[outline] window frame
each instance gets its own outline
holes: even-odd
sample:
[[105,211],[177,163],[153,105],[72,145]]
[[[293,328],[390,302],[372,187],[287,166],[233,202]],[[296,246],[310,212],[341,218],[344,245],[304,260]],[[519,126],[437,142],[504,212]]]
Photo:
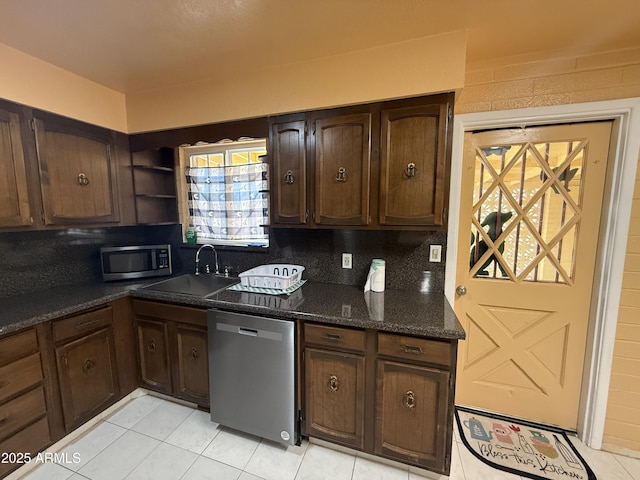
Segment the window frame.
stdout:
[[[225,167],[238,166],[231,163],[229,152],[235,150],[255,151],[261,148],[267,154],[267,139],[241,138],[235,141],[226,139],[216,143],[199,142],[194,145],[185,144],[178,147],[178,170],[176,178],[178,201],[178,213],[182,231],[182,240],[185,245],[194,245],[186,243],[186,231],[190,221],[188,198],[188,189],[185,176],[186,168],[207,168],[202,166],[191,166],[190,158],[194,155],[225,153]],[[257,251],[264,252],[268,251],[270,240],[270,233],[267,228],[267,245],[258,245],[245,243],[241,240],[235,241],[212,239],[201,240],[199,237],[195,245],[207,243],[226,249],[237,249],[243,251]],[[258,163],[249,161],[248,165]],[[272,208],[269,203],[268,208]]]

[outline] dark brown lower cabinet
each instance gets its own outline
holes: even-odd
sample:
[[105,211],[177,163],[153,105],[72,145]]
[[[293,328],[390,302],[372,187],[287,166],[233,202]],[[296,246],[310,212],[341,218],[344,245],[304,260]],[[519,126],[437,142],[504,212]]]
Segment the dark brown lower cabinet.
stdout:
[[387,457],[440,471],[444,469],[447,446],[447,417],[449,397],[449,372],[437,369],[383,360],[377,363],[377,419],[375,441],[375,453]]
[[119,394],[117,374],[117,366],[112,326],[108,327],[64,344],[56,348],[56,354],[65,427],[69,431],[101,411],[116,400]]
[[69,432],[97,414],[116,401],[120,396],[118,377],[118,363],[116,357],[113,322],[113,310],[110,305],[95,310],[53,322],[53,337],[56,343],[55,353],[65,430]]
[[365,369],[365,360],[363,355],[306,348],[305,355],[306,389],[305,395],[306,425],[307,434],[360,449],[364,448],[364,407],[365,393],[364,389]]
[[171,376],[169,360],[169,355],[167,323],[159,320],[141,319],[137,319],[136,323],[137,339],[137,343],[139,358],[139,364],[140,384],[149,389],[167,394],[171,394],[172,389],[171,382]]
[[190,400],[200,405],[209,405],[209,399],[208,341],[206,329],[187,324],[175,323],[177,350],[177,361],[175,365],[175,393],[181,398]]
[[134,299],[133,303],[139,366],[138,373],[140,386],[209,407],[208,345],[206,323],[206,310]]
[[49,445],[51,440],[44,389],[43,371],[36,331],[33,327],[21,332],[0,338],[0,453],[6,455],[0,465],[0,478],[29,460],[24,456],[33,454]]
[[322,325],[305,322],[303,338],[304,346],[304,434],[357,449],[372,454],[448,475],[450,467],[457,341],[418,337],[359,329]]

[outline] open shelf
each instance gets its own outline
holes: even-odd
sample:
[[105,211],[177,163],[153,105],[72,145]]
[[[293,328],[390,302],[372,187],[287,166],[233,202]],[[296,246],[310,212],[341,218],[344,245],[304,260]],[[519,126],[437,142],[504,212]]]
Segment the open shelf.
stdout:
[[167,148],[156,149],[131,153],[135,195],[137,222],[143,224],[155,224],[174,223],[178,221],[176,186],[173,149]]

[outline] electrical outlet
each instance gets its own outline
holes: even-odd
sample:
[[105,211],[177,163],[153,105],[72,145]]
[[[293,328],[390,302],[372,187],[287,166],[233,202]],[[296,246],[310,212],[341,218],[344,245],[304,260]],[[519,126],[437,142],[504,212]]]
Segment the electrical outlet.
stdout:
[[430,245],[430,250],[429,261],[432,262],[441,262],[442,245]]
[[342,256],[342,268],[345,269],[352,269],[352,254],[350,253],[343,253]]

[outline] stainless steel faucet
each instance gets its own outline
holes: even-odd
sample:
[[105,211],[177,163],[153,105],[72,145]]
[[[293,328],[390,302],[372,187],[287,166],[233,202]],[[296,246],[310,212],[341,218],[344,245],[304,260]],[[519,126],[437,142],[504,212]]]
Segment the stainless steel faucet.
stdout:
[[[215,274],[218,275],[219,273],[219,268],[218,255],[216,250],[214,246],[210,244],[202,244],[198,249],[196,253],[195,260],[195,275],[199,275],[199,259],[200,253],[204,247],[209,247],[213,251],[215,259]],[[209,273],[208,269],[206,273]]]

